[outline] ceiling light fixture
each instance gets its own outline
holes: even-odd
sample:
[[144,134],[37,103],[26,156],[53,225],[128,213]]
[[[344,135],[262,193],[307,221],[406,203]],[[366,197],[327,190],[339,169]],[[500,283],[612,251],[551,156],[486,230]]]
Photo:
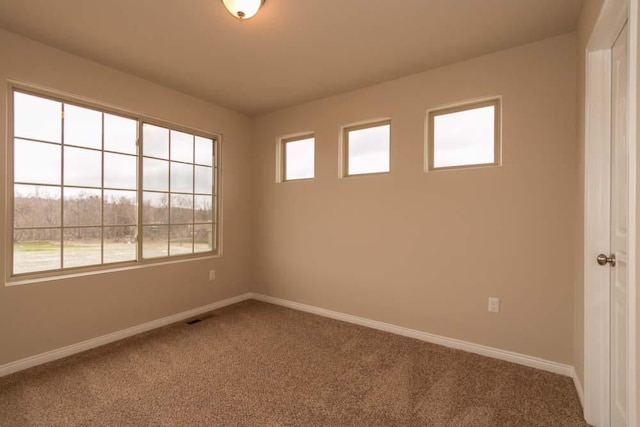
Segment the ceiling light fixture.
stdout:
[[241,20],[245,20],[250,18],[257,14],[257,13],[262,6],[266,0],[222,0],[222,1],[227,9],[232,15]]

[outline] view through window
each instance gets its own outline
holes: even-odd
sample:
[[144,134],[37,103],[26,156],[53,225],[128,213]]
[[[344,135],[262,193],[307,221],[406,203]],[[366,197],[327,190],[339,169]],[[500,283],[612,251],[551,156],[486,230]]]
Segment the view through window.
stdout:
[[499,99],[451,108],[429,112],[429,169],[433,169],[485,165],[494,165],[499,163],[499,118]]
[[390,134],[391,126],[390,121],[387,121],[345,128],[344,132],[346,168],[345,175],[352,175],[376,173],[384,173],[390,171]]
[[308,135],[300,137],[286,139],[282,141],[284,148],[283,152],[284,176],[285,181],[305,179],[309,179],[314,178],[315,168],[315,157],[314,153],[315,145],[315,137]]
[[[140,260],[146,258],[191,254],[216,250],[216,142],[215,137],[184,132],[143,122],[140,118],[128,117],[14,89],[13,96],[13,229],[12,274],[15,275]],[[143,157],[138,156],[138,139],[143,149]]]
[[214,203],[214,145],[211,139],[144,123],[143,128],[143,204],[142,208],[143,226],[143,257],[148,258],[204,252],[212,250],[214,243],[213,227]]

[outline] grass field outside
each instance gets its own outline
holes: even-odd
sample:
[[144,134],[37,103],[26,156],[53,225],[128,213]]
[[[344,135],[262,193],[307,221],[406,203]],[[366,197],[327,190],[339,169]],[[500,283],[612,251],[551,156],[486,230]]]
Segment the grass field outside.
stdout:
[[[132,261],[136,260],[137,244],[128,242],[105,242],[102,249],[100,241],[92,241],[65,243],[63,254],[59,242],[38,241],[36,242],[23,242],[15,243],[13,256],[14,274],[19,274],[86,266]],[[179,239],[171,242],[169,248],[166,240],[155,240],[145,241],[143,249],[143,257],[148,258],[165,257],[169,255],[183,255],[192,253],[191,239]],[[205,241],[195,241],[194,249],[196,253],[210,251],[209,242]],[[101,261],[101,252],[104,248],[104,259]]]

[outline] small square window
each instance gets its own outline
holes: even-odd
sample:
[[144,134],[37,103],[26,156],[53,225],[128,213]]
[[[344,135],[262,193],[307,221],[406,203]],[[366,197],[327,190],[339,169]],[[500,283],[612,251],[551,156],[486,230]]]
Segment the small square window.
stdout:
[[314,178],[315,170],[315,157],[314,153],[315,147],[315,137],[312,135],[305,135],[305,136],[283,139],[282,142],[282,153],[283,181],[310,179]]
[[344,167],[343,176],[347,176],[363,174],[386,173],[390,172],[390,132],[391,124],[389,120],[386,121],[344,128],[343,143],[344,141],[344,156],[345,162]]
[[428,114],[428,170],[445,169],[466,167],[500,165],[500,102],[497,98],[493,100],[449,108],[431,111]]

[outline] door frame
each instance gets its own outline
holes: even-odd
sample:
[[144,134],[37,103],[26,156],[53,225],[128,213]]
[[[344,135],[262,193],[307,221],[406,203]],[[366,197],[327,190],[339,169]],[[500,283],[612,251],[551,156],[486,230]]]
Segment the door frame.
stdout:
[[629,146],[628,277],[628,376],[628,410],[627,419],[630,427],[637,424],[636,392],[636,268],[637,264],[636,237],[636,208],[637,96],[638,0],[605,0],[588,43],[586,54],[584,207],[584,412],[586,421],[595,426],[609,427],[610,423],[610,321],[609,317],[610,289],[601,284],[609,281],[610,269],[599,266],[595,261],[596,255],[607,251],[610,245],[610,189],[611,105],[611,48],[626,20],[629,26],[628,139]]

